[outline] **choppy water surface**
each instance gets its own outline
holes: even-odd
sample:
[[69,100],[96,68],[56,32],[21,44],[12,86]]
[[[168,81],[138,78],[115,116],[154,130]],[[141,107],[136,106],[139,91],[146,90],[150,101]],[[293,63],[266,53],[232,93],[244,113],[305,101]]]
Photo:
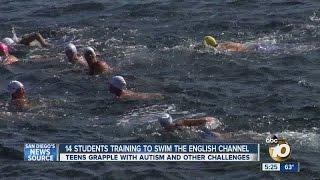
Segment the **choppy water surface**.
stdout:
[[[85,1],[67,0],[53,1],[45,0],[39,1],[3,0],[0,9],[0,38],[11,36],[11,27],[15,26],[18,36],[38,30],[55,45],[54,49],[23,48],[15,54],[25,62],[8,68],[0,67],[0,138],[0,177],[14,179],[21,177],[26,179],[79,177],[84,179],[98,177],[109,179],[224,179],[240,178],[245,179],[296,178],[310,179],[320,177],[320,142],[319,138],[320,112],[320,63],[319,59],[320,17],[319,13],[320,3],[314,0],[290,0],[252,1],[248,0],[208,1],[109,1],[97,0]],[[302,164],[300,174],[261,173],[259,163],[70,163],[29,163],[21,161],[23,151],[21,146],[26,142],[85,143],[168,142],[253,142],[262,143],[265,137],[274,133],[288,139],[293,150],[292,158]],[[106,89],[106,83],[111,76],[88,76],[86,70],[70,65],[64,61],[63,46],[71,40],[79,47],[92,46],[99,52],[101,58],[121,70],[117,73],[126,77],[129,88],[146,92],[160,92],[168,96],[167,100],[144,102],[116,102]],[[230,137],[226,140],[217,140],[209,133],[215,129],[190,129],[180,132],[166,133],[162,131],[154,114],[169,111],[175,118],[190,117],[200,115],[209,115],[218,118],[221,124],[217,129]],[[7,82],[14,79],[23,82],[27,89],[28,97],[34,105],[30,110],[22,112],[11,112],[6,105],[10,99],[6,89]],[[219,52],[199,47],[204,36],[210,34],[216,36],[219,41],[233,41],[258,45],[257,49],[246,53],[233,53]],[[263,143],[261,158],[263,162],[270,162],[267,152],[267,146]]]

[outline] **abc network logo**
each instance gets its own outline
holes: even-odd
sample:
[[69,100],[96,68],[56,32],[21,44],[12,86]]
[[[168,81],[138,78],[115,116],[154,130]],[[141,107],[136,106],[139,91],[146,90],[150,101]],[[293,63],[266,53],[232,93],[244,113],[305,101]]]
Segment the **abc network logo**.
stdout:
[[269,144],[269,154],[271,158],[277,162],[281,162],[285,161],[289,159],[291,154],[291,149],[289,145],[285,139],[281,139],[277,138],[274,134],[274,136],[266,138],[266,143]]

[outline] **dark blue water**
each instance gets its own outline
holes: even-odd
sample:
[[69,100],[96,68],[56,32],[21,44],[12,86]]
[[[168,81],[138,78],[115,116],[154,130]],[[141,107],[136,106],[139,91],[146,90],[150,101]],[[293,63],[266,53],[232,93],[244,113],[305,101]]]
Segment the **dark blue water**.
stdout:
[[[24,48],[15,55],[25,62],[8,67],[0,67],[0,138],[0,177],[6,179],[44,179],[59,178],[146,179],[279,179],[285,178],[296,179],[314,179],[320,177],[320,129],[320,81],[319,41],[320,37],[320,2],[313,0],[290,0],[253,1],[249,0],[207,1],[119,1],[93,0],[89,1],[63,0],[57,1],[41,0],[1,0],[0,13],[0,38],[12,36],[10,27],[14,26],[19,36],[38,30],[56,47],[51,49]],[[73,143],[107,143],[216,142],[215,138],[207,134],[208,130],[196,129],[187,129],[181,132],[165,133],[160,127],[154,114],[165,111],[171,113],[174,118],[190,117],[200,115],[214,116],[222,122],[220,126],[208,131],[220,131],[227,134],[226,142],[254,142],[262,144],[261,155],[261,162],[271,162],[264,140],[269,134],[276,134],[287,139],[292,147],[292,160],[301,162],[301,172],[297,174],[263,173],[260,169],[260,163],[100,163],[30,163],[22,161],[23,143],[30,142]],[[161,101],[138,102],[116,102],[106,89],[108,80],[112,75],[88,76],[86,70],[69,64],[65,61],[63,51],[64,45],[71,41],[81,48],[89,45],[95,48],[103,59],[120,70],[117,74],[123,75],[127,80],[129,88],[145,92],[161,92],[169,98]],[[6,91],[7,82],[14,79],[23,82],[26,87],[28,97],[33,104],[31,109],[21,112],[13,112],[8,109],[9,95]],[[210,34],[215,36],[218,41],[232,41],[260,45],[258,49],[243,53],[216,52],[199,46],[203,37]]]

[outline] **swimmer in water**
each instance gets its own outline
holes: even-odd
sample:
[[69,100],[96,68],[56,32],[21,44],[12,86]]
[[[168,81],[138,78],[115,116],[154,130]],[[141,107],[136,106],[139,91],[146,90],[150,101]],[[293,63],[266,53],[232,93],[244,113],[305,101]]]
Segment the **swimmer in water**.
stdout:
[[196,127],[203,126],[205,125],[214,123],[218,121],[218,120],[212,117],[204,117],[188,119],[182,119],[175,122],[173,122],[172,118],[169,114],[165,113],[162,113],[158,118],[158,120],[161,126],[166,130],[170,131],[180,129],[183,127]]
[[127,100],[145,100],[160,99],[164,99],[164,96],[158,93],[146,93],[134,92],[129,90],[128,91],[126,86],[127,86],[126,82],[122,76],[114,76],[108,84],[109,84],[109,92],[115,95],[117,98]]
[[0,64],[7,65],[14,64],[12,63],[18,62],[18,59],[14,56],[9,54],[9,49],[7,45],[5,44],[0,42]]
[[11,81],[8,85],[8,91],[9,91],[11,95],[11,99],[10,106],[15,108],[18,109],[22,109],[27,107],[28,106],[28,102],[27,100],[25,91],[24,86],[21,82],[17,81]]
[[37,41],[41,46],[47,48],[51,46],[49,43],[47,43],[40,33],[33,33],[25,35],[21,38],[18,38],[16,35],[14,28],[12,28],[13,38],[5,37],[2,41],[9,46],[14,46],[18,44],[22,44],[27,46],[31,46],[32,42],[33,42]]
[[94,75],[101,74],[107,72],[109,73],[113,71],[113,67],[112,69],[106,62],[97,60],[96,55],[96,54],[93,48],[89,47],[87,47],[86,49],[85,47],[84,57],[86,60],[89,67],[89,75]]
[[211,36],[206,36],[204,39],[204,45],[219,50],[234,52],[242,52],[247,51],[247,48],[245,44],[238,43],[232,42],[217,43],[217,41]]
[[71,43],[70,43],[66,46],[65,51],[65,53],[68,60],[70,62],[73,64],[79,64],[83,66],[88,67],[88,64],[87,63],[81,55],[79,54],[78,53],[77,49],[75,45]]

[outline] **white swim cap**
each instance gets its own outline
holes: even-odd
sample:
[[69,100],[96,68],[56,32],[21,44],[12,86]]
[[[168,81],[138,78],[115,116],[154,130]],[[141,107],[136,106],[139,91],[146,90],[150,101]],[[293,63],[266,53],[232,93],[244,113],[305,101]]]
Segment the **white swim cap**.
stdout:
[[12,94],[16,92],[18,91],[16,90],[23,89],[24,89],[24,85],[20,82],[15,80],[13,81],[11,81],[8,85],[8,91]]
[[96,55],[94,49],[91,47],[86,47],[84,51],[85,51],[85,55],[86,53],[90,53],[94,55],[95,57]]
[[121,90],[125,90],[126,88],[126,84],[127,86],[126,82],[122,76],[115,76],[111,79],[110,83],[111,85]]
[[158,119],[159,122],[162,127],[166,127],[172,124],[173,122],[172,117],[167,113],[161,113],[163,114],[159,114]]
[[11,38],[7,37],[2,40],[3,42],[4,43],[9,46],[16,44],[15,43],[15,41]]
[[77,49],[75,45],[71,43],[70,43],[65,47],[65,51],[69,50],[70,51],[74,53],[75,55],[77,53]]

